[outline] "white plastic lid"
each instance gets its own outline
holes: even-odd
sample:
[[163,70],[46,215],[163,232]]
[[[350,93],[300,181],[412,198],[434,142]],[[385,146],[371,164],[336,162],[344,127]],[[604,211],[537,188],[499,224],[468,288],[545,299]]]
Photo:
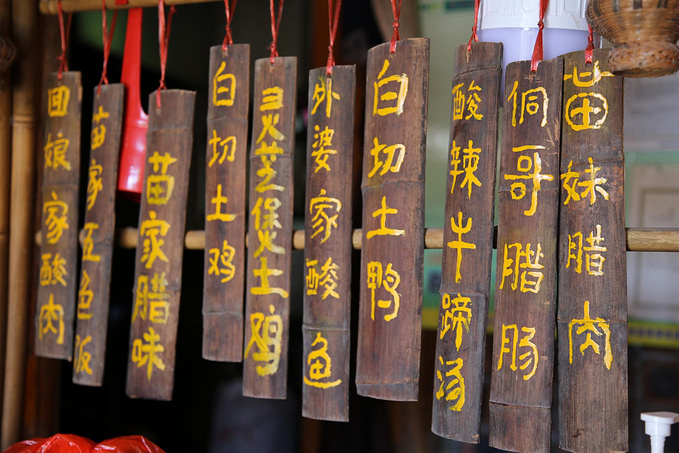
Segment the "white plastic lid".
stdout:
[[[480,23],[479,30],[498,28],[538,28],[537,24],[539,19],[539,8],[540,0],[481,0]],[[553,28],[588,31],[588,25],[585,17],[587,0],[549,0],[545,16],[545,28]]]

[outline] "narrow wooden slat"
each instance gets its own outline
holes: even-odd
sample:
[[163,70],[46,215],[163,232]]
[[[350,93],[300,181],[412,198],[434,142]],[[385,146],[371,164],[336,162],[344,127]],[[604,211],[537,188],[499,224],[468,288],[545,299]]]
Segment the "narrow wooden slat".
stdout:
[[103,382],[109,307],[110,286],[115,227],[115,200],[122,127],[124,88],[122,84],[102,85],[100,94],[98,88],[94,89],[93,121],[91,127],[91,136],[84,229],[82,237],[81,273],[78,294],[73,376],[73,382],[84,385],[101,386]]
[[127,395],[134,398],[168,400],[172,398],[182,270],[183,244],[189,171],[192,150],[195,92],[180,90],[162,90],[161,95],[161,108],[156,107],[156,91],[149,95],[149,129],[147,137],[147,153],[144,173],[145,177],[140,212],[132,311],[132,324],[130,334],[130,351],[127,369]]
[[297,57],[277,57],[272,64],[268,58],[255,61],[254,108],[250,159],[249,218],[249,245],[248,252],[244,347],[243,395],[254,397],[280,399],[286,398],[288,353],[292,238],[294,124],[295,120]]
[[[101,9],[102,5],[101,1],[95,0],[61,0],[63,12],[97,11]],[[159,1],[155,0],[129,0],[125,3],[114,0],[106,0],[106,9],[124,9],[144,7],[157,7]],[[40,0],[40,12],[44,14],[58,14],[58,0]],[[220,0],[165,0],[165,4],[169,6],[174,5],[183,5],[212,2]]]
[[302,414],[307,417],[323,420],[348,421],[350,334],[352,247],[351,241],[353,204],[351,183],[353,164],[354,120],[356,81],[356,66],[333,66],[331,75],[327,75],[325,67],[311,70],[309,74],[309,104],[310,110],[307,140],[307,174],[305,212],[305,283],[303,326],[303,389]]
[[584,51],[570,53],[564,56],[563,122],[562,126],[560,230],[559,253],[559,294],[557,323],[558,335],[559,443],[564,450],[581,453],[628,450],[627,278],[624,222],[623,92],[623,79],[612,75],[608,62],[608,50],[594,50],[593,64],[587,64]]
[[397,42],[395,53],[390,53],[390,43],[383,43],[369,50],[367,67],[363,173],[362,189],[363,199],[362,242],[356,382],[358,394],[383,399],[403,401],[417,400],[418,395],[424,243],[424,177],[429,59],[429,41],[425,39],[408,39]]
[[246,186],[250,48],[248,44],[232,44],[224,52],[221,45],[212,47],[210,53],[208,104],[208,132],[206,158],[206,200],[203,311],[203,358],[218,361],[241,362],[243,353],[243,316],[245,269],[245,256]]
[[536,73],[530,73],[530,60],[507,65],[503,119],[503,134],[498,201],[497,273],[495,299],[495,324],[493,344],[490,403],[490,429],[489,444],[496,448],[512,451],[548,452],[550,448],[552,389],[557,279],[557,242],[559,190],[559,152],[563,63],[561,58],[540,62]]
[[74,328],[75,304],[77,287],[78,223],[78,196],[80,173],[80,129],[82,92],[80,72],[64,72],[60,81],[57,73],[50,74],[46,96],[48,113],[45,126],[44,159],[42,185],[42,233],[45,240],[41,245],[38,267],[38,292],[35,318],[36,328],[36,356],[72,360]]
[[493,245],[493,226],[499,99],[502,68],[502,43],[473,43],[470,55],[466,44],[457,47],[452,88],[452,105],[445,217],[440,294],[441,298],[436,343],[432,430],[435,434],[462,442],[479,443],[485,359],[486,322],[490,289]]

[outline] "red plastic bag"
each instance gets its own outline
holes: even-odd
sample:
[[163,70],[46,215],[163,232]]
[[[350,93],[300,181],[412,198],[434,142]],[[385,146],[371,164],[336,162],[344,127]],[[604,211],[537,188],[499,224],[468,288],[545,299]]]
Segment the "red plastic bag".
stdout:
[[2,453],[165,453],[164,451],[147,439],[141,436],[124,436],[111,439],[102,442],[96,445],[91,441],[85,438],[79,436],[67,434],[57,434],[47,439],[34,439],[23,441],[13,445]]

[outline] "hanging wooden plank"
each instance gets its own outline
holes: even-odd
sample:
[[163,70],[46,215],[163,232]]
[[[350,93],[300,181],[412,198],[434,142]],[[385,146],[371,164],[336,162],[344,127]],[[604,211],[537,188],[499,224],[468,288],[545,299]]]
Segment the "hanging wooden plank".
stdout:
[[429,56],[429,39],[408,39],[397,42],[395,53],[390,53],[390,44],[386,42],[369,50],[367,68],[363,176],[362,186],[363,206],[359,322],[356,381],[358,394],[383,399],[408,401],[417,400],[418,394],[424,242],[424,179]]
[[136,251],[135,282],[134,286],[126,394],[131,397],[164,400],[171,400],[174,377],[175,352],[181,285],[182,263],[189,170],[191,158],[195,92],[180,90],[162,90],[161,95],[161,108],[156,107],[156,92],[151,93],[149,100],[150,109],[144,184],[140,209],[139,236]]
[[63,72],[60,80],[56,72],[49,75],[48,86],[48,113],[45,126],[44,157],[42,189],[42,218],[41,229],[44,240],[41,246],[38,266],[39,280],[35,320],[36,330],[36,356],[66,359],[70,361],[72,357],[75,304],[77,284],[78,220],[78,187],[80,172],[80,126],[82,93],[80,72]]
[[552,387],[555,325],[558,203],[559,190],[558,177],[563,62],[561,58],[540,62],[536,73],[530,74],[530,61],[512,63],[507,66],[503,113],[503,132],[499,196],[495,310],[490,403],[490,446],[511,451],[548,452],[550,447]]
[[608,50],[594,50],[592,63],[587,65],[584,51],[564,55],[564,78],[561,172],[559,300],[558,311],[559,430],[561,449],[575,452],[628,451],[627,295],[625,230],[623,132],[623,79],[612,75],[608,62]]
[[115,198],[122,125],[124,86],[120,84],[101,85],[101,92],[94,88],[94,103],[92,121],[85,218],[81,260],[81,274],[77,301],[75,347],[73,374],[73,382],[84,385],[101,386],[103,382],[110,294],[111,266],[115,233]]
[[500,84],[502,71],[502,43],[473,43],[469,55],[466,44],[457,47],[452,85],[453,102],[451,118],[449,168],[447,179],[445,221],[440,292],[441,296],[436,349],[432,431],[439,436],[470,443],[479,443],[485,357],[486,322],[490,289],[494,227],[493,221]]
[[269,57],[255,62],[254,105],[250,163],[248,255],[243,384],[243,395],[254,397],[282,399],[286,397],[289,312],[290,306],[290,268],[292,248],[293,180],[293,164],[297,57],[277,57],[271,63]]
[[203,314],[203,358],[217,361],[242,362],[243,346],[243,310],[245,263],[246,182],[249,94],[250,48],[248,44],[231,44],[225,52],[221,45],[212,47],[210,51],[210,73],[208,99],[208,131],[206,161],[206,200]]
[[325,67],[312,70],[309,74],[309,104],[310,110],[307,140],[307,170],[305,224],[305,283],[303,334],[303,416],[322,420],[348,421],[351,292],[352,187],[356,68],[352,66],[333,66],[331,76]]

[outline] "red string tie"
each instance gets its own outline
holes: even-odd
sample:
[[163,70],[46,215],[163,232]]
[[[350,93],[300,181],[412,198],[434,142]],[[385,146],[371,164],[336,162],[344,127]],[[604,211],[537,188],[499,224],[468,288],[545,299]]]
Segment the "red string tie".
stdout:
[[270,58],[270,63],[273,64],[275,63],[275,58],[278,57],[277,42],[280,24],[283,10],[284,0],[280,0],[277,15],[275,9],[274,0],[270,0],[271,31],[272,37],[272,42],[269,47],[271,51]]
[[468,43],[467,48],[467,53],[471,52],[472,42],[478,42],[477,30],[478,22],[479,9],[480,5],[480,0],[475,0],[474,11],[474,24],[472,28],[472,34]]
[[105,0],[102,0],[102,20],[103,48],[104,57],[103,61],[102,74],[97,89],[97,93],[100,94],[102,84],[108,84],[109,82],[107,78],[107,64],[109,59],[112,39],[114,33],[117,15],[117,10],[114,10],[111,25],[111,30],[107,32],[106,8]]
[[233,3],[231,7],[229,5],[229,0],[224,0],[225,6],[226,25],[225,26],[225,36],[224,40],[222,44],[222,49],[225,53],[228,49],[229,45],[233,44],[231,25],[235,8],[238,0],[233,0]]
[[588,39],[588,44],[585,50],[585,59],[587,64],[592,64],[593,60],[593,52],[594,48],[593,33],[592,27],[588,25],[589,32]]
[[326,68],[327,75],[332,75],[332,68],[335,64],[334,55],[334,44],[336,37],[341,6],[341,0],[337,0],[333,9],[333,0],[328,0],[329,24],[329,42],[328,51],[329,53]]
[[400,35],[399,31],[400,23],[399,23],[401,8],[402,0],[391,0],[392,11],[394,17],[393,28],[393,32],[390,45],[390,53],[394,53],[396,50],[396,42],[400,40]]
[[69,41],[70,31],[72,20],[72,13],[69,13],[68,20],[65,29],[64,24],[61,0],[58,0],[58,17],[60,30],[61,44],[61,54],[57,58],[60,62],[57,76],[59,81],[62,79],[64,71],[68,71],[67,55],[67,46]]
[[539,16],[538,27],[539,28],[537,36],[531,61],[531,72],[534,73],[537,71],[538,64],[543,58],[543,40],[544,18],[548,3],[548,0],[540,0]]
[[161,108],[161,90],[166,89],[165,81],[166,67],[169,39],[171,28],[171,24],[173,16],[176,10],[174,5],[170,7],[166,27],[165,15],[164,0],[159,0],[158,6],[159,20],[159,38],[160,56],[161,76],[159,86],[156,92],[156,104],[157,108]]

